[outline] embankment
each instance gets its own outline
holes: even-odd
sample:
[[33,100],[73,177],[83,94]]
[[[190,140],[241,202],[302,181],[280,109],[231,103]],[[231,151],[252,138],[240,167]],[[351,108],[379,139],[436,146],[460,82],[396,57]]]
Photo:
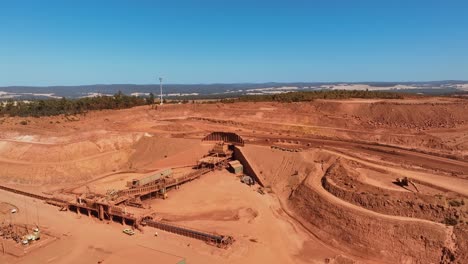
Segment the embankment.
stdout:
[[264,187],[263,179],[260,178],[256,172],[252,167],[249,162],[246,158],[241,149],[241,147],[234,146],[234,151],[233,155],[234,159],[239,160],[239,161],[243,166],[244,172],[248,175],[254,178],[257,183],[263,187]]
[[307,183],[302,183],[289,198],[288,207],[292,208],[306,226],[310,227],[320,239],[351,254],[357,254],[364,257],[381,261],[385,263],[437,263],[447,251],[451,253],[451,249],[447,249],[445,242],[447,238],[447,230],[443,225],[414,221],[403,221],[386,217],[377,217],[373,214],[351,208],[345,205],[332,202],[320,194],[314,187],[310,187]]

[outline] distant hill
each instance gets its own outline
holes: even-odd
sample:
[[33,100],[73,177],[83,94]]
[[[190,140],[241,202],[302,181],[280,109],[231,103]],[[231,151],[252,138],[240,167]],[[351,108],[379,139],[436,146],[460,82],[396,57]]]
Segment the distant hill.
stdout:
[[[165,84],[163,88],[165,96],[171,98],[188,98],[235,97],[240,95],[273,94],[296,91],[325,90],[337,89],[342,90],[376,90],[435,95],[459,93],[464,93],[468,92],[468,81],[461,81],[450,80],[446,81],[420,82],[361,82],[357,83],[337,82],[313,82],[267,83],[244,83],[222,84]],[[22,86],[16,86],[0,87],[0,100],[15,99],[25,99],[59,98],[63,97],[70,98],[74,98],[89,97],[99,95],[112,95],[120,91],[128,95],[146,96],[150,93],[157,95],[159,94],[159,84],[144,85],[126,84],[113,84],[109,85],[99,84],[94,85],[72,86],[52,86],[44,87]]]

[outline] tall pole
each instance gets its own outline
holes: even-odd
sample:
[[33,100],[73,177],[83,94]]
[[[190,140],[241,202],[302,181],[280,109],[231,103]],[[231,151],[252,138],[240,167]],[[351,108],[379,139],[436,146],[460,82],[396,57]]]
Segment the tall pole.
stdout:
[[159,77],[160,85],[160,105],[164,104],[163,103],[163,99],[162,86],[162,77]]

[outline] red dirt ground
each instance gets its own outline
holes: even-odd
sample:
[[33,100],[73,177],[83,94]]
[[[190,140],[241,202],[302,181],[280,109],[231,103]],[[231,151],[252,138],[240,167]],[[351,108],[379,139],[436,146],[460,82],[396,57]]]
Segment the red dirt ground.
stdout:
[[[468,212],[468,101],[448,98],[423,98],[396,100],[319,100],[307,103],[257,103],[164,105],[156,110],[143,107],[121,110],[91,112],[72,119],[61,117],[27,118],[0,118],[0,184],[38,193],[62,190],[104,192],[108,189],[122,188],[128,180],[162,168],[181,168],[194,165],[214,144],[201,142],[201,138],[213,131],[235,132],[244,138],[247,146],[240,148],[255,172],[266,186],[264,195],[259,194],[254,187],[244,186],[236,176],[226,171],[209,173],[170,192],[167,200],[155,199],[144,202],[157,217],[197,229],[235,236],[236,242],[228,249],[219,249],[195,240],[161,231],[156,238],[151,228],[130,237],[122,234],[122,226],[66,212],[32,199],[0,191],[0,221],[9,222],[8,209],[13,205],[20,210],[13,221],[32,224],[38,211],[41,227],[58,235],[58,240],[21,258],[0,254],[0,263],[120,263],[129,263],[124,259],[150,260],[156,258],[175,264],[179,255],[189,263],[461,263],[468,263]],[[419,192],[412,187],[403,188],[393,183],[395,178],[408,177],[414,181]],[[272,144],[303,151],[289,152],[269,148]],[[19,124],[24,119],[29,120],[28,125]]]

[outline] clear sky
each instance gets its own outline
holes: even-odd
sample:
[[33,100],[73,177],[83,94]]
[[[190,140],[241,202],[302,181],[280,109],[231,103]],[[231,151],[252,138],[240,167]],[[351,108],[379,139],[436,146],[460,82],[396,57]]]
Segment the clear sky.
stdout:
[[464,0],[310,0],[258,1],[232,0],[141,1],[70,0],[48,1],[0,0],[0,86],[13,85],[71,85],[125,83],[145,84],[156,83],[160,74],[170,83],[204,83],[316,81],[385,81],[468,80],[468,1]]

